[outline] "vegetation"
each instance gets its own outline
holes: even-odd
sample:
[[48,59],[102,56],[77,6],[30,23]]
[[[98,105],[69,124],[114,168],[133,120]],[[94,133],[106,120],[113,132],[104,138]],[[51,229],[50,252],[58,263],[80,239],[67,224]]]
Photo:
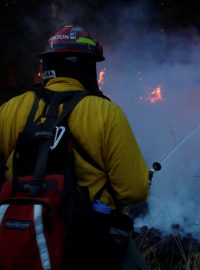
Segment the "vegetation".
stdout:
[[145,227],[141,229],[141,232],[135,235],[135,240],[140,250],[143,254],[145,258],[147,263],[150,267],[151,270],[200,270],[200,242],[196,239],[189,235],[182,237],[177,233],[171,234],[162,238],[160,231],[150,228]]

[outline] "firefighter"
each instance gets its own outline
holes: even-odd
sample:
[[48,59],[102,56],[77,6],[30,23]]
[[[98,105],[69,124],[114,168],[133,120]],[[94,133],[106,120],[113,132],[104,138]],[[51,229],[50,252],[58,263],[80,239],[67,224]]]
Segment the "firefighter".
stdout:
[[[74,151],[75,161],[76,175],[79,185],[88,185],[91,199],[94,204],[94,211],[107,215],[118,208],[122,214],[129,205],[145,201],[148,195],[149,188],[148,183],[148,169],[143,156],[135,138],[126,116],[120,107],[110,100],[96,96],[88,96],[79,103],[71,114],[69,120],[69,126],[73,135],[85,151],[98,166],[93,165],[81,156],[78,152]],[[104,59],[102,46],[87,33],[82,27],[74,25],[70,25],[62,27],[51,36],[49,40],[45,51],[38,55],[41,60],[43,83],[46,88],[51,91],[88,91],[101,94],[98,86],[96,64]],[[24,93],[11,99],[0,107],[0,155],[4,156],[8,169],[6,172],[6,179],[12,179],[12,155],[15,147],[19,132],[23,130],[26,121],[34,101],[34,92],[30,89]],[[94,264],[92,269],[148,269],[143,257],[138,251],[134,242],[131,238],[131,234],[127,234],[126,239],[128,239],[121,259],[119,249],[114,253],[106,247],[106,241],[104,247],[100,246],[100,248],[91,246],[89,250],[94,253],[89,255],[85,244],[80,238],[80,244],[82,247],[82,253]],[[36,119],[41,113],[45,105],[44,102],[40,102],[35,117]],[[118,235],[113,231],[117,228],[113,227],[109,229],[109,234]],[[115,239],[117,245],[123,239],[119,237]],[[95,200],[96,196],[101,190],[101,195],[99,199]],[[113,261],[117,262],[113,267]],[[125,224],[125,227],[131,219]]]

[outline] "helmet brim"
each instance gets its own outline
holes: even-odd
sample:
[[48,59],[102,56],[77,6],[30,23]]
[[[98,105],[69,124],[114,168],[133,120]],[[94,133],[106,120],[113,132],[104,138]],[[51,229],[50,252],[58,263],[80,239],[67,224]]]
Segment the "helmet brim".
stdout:
[[57,52],[50,51],[46,51],[41,53],[40,54],[39,52],[38,57],[42,59],[43,58],[50,57],[55,56],[53,57],[68,56],[86,56],[91,59],[92,59],[96,62],[100,62],[105,60],[105,57],[103,56],[96,55],[89,53],[72,51],[70,52],[61,51]]

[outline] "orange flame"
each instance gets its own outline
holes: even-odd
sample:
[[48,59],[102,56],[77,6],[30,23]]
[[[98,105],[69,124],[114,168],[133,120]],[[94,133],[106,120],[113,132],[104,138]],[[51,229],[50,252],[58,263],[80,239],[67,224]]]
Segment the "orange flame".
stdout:
[[154,88],[150,94],[148,95],[147,100],[148,100],[152,103],[155,103],[159,101],[163,100],[161,89],[161,86],[157,86],[159,87]]
[[33,82],[36,83],[41,83],[42,81],[42,69],[41,65],[39,65],[38,69],[34,75],[33,73]]
[[140,97],[141,100],[147,100],[151,103],[156,103],[160,101],[163,101],[164,99],[162,93],[162,87],[160,86],[155,87],[149,94],[148,94],[146,98]]
[[102,89],[104,85],[104,77],[105,75],[106,69],[104,66],[101,71],[99,73],[98,81],[100,89]]

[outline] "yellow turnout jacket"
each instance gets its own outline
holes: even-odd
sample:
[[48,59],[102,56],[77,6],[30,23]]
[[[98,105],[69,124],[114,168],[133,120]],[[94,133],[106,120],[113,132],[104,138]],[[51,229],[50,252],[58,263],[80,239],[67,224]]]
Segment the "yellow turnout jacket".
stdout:
[[[76,173],[79,184],[85,186],[89,187],[91,201],[98,191],[105,185],[106,181],[109,181],[115,191],[116,197],[124,206],[134,203],[140,202],[145,200],[148,194],[148,169],[130,126],[128,122],[127,118],[119,106],[109,100],[95,96],[88,96],[81,100],[70,115],[69,120],[69,126],[74,136],[91,157],[103,170],[101,171],[94,167],[86,161],[75,151],[75,161]],[[35,95],[33,91],[29,91],[11,99],[0,107],[0,154],[3,154],[7,162],[8,170],[6,174],[6,179],[12,179],[12,155],[15,147],[19,132],[23,130],[34,100]],[[76,79],[66,78],[56,78],[50,80],[46,86],[49,90],[58,91],[80,90],[85,91],[84,87]],[[108,192],[104,189],[101,199],[101,201],[113,207],[114,205],[112,198]],[[35,118],[41,114],[45,103],[41,99]],[[59,109],[62,110],[62,104]]]

